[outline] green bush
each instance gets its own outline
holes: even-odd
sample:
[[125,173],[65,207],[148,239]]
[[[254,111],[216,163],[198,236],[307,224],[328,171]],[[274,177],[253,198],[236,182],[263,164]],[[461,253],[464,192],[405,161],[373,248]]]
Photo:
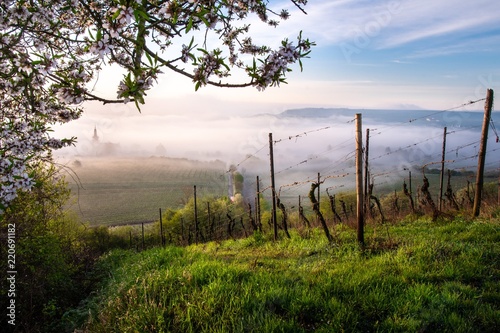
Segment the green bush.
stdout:
[[[63,208],[69,196],[69,191],[64,180],[59,174],[56,168],[50,165],[40,164],[33,167],[36,183],[35,187],[30,192],[20,192],[18,196],[0,218],[2,242],[6,242],[6,232],[9,226],[15,225],[16,255],[15,259],[16,279],[16,321],[15,332],[72,332],[76,324],[61,320],[67,310],[75,306],[89,294],[95,280],[88,274],[92,269],[94,261],[109,248],[109,244],[104,243],[108,237],[105,230],[91,229],[79,221],[75,216],[65,212]],[[0,283],[1,294],[6,295],[9,287],[5,278]],[[7,246],[1,245],[0,254],[1,258],[7,258]],[[6,260],[2,260],[0,269],[4,272],[8,271]],[[0,306],[5,309],[9,300],[2,296]],[[0,319],[2,327],[8,327],[6,315]]]

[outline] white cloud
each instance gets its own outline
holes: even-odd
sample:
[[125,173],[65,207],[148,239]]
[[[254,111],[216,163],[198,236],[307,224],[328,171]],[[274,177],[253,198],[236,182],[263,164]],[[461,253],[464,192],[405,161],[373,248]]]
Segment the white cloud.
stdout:
[[333,45],[343,42],[355,42],[361,35],[371,40],[372,44],[380,48],[393,48],[419,40],[446,35],[467,33],[471,31],[482,31],[491,29],[497,26],[500,5],[497,1],[487,0],[479,1],[443,0],[439,1],[431,0],[409,1],[333,1],[311,2],[307,5],[308,15],[304,17],[295,17],[290,25],[300,26],[306,35],[310,35],[317,40],[320,45]]
[[424,12],[419,15],[410,14],[410,10],[400,18],[395,19],[395,26],[390,28],[388,33],[380,44],[380,48],[391,48],[421,40],[444,36],[452,37],[454,39],[470,35],[473,32],[477,32],[488,28],[488,24],[497,19],[493,14],[489,13],[487,15],[475,16],[467,16],[468,8],[464,8],[462,13],[455,13],[455,15],[431,15],[438,13]]
[[437,57],[447,56],[457,54],[465,54],[475,52],[490,52],[496,45],[500,45],[500,36],[487,36],[483,37],[475,38],[472,41],[468,39],[464,41],[459,41],[442,45],[430,45],[426,47],[425,46],[415,50],[406,55],[406,59]]

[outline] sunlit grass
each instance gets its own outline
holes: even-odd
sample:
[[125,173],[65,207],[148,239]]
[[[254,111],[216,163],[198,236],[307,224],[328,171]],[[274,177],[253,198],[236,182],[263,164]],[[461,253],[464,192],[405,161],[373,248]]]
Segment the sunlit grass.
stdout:
[[312,230],[305,239],[293,230],[291,239],[283,238],[275,243],[267,235],[257,234],[246,239],[194,245],[184,248],[170,247],[153,249],[139,253],[116,251],[102,259],[101,268],[110,271],[101,291],[91,301],[95,308],[86,329],[91,332],[359,332],[497,332],[500,326],[500,246],[500,221],[457,221],[433,223],[427,220],[420,220],[387,227],[368,228],[366,249],[362,251],[357,244],[353,230],[340,227],[336,234],[336,242],[329,244],[320,230]]

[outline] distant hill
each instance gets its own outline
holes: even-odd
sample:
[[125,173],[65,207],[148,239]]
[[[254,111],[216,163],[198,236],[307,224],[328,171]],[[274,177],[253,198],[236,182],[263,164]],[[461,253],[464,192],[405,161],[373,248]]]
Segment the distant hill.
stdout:
[[356,110],[344,108],[303,108],[301,109],[295,109],[287,110],[279,114],[280,117],[294,117],[315,118],[328,118],[334,116],[349,116],[354,115]]
[[418,120],[420,124],[435,127],[465,127],[476,128],[480,130],[483,118],[483,112],[459,111],[421,110],[403,110],[365,109],[332,108],[303,108],[299,109],[291,109],[278,114],[278,117],[283,118],[289,117],[315,119],[350,117],[354,118],[356,113],[361,113],[363,118],[363,123],[400,123],[413,122]]

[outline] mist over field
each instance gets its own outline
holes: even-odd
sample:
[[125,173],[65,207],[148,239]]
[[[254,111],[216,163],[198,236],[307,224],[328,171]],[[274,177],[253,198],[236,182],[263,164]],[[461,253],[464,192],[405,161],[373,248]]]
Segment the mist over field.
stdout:
[[[260,177],[260,189],[265,197],[270,195],[269,133],[272,133],[277,192],[283,200],[295,201],[299,195],[307,196],[311,182],[322,181],[322,191],[328,190],[332,193],[352,190],[355,182],[355,114],[362,113],[363,143],[365,147],[367,129],[369,133],[369,170],[371,183],[400,190],[402,181],[408,182],[409,172],[413,172],[414,182],[421,181],[422,169],[441,169],[444,128],[447,127],[445,158],[445,168],[457,171],[471,178],[477,167],[477,157],[483,119],[483,112],[337,109],[304,108],[287,110],[275,113],[218,115],[186,113],[182,115],[168,115],[132,113],[112,118],[83,117],[76,128],[79,139],[77,145],[57,153],[58,161],[72,170],[70,180],[74,198],[72,207],[94,223],[118,223],[122,221],[148,221],[156,218],[159,206],[174,208],[185,203],[192,194],[194,185],[205,194],[233,196],[232,177],[234,171],[243,175],[244,183],[242,194],[248,202],[253,203],[256,189],[256,176]],[[486,171],[498,175],[499,158],[496,131],[493,121],[490,131],[486,160]]]
[[[361,113],[363,118],[363,139],[366,140],[366,128],[370,129],[370,161],[384,169],[392,167],[397,163],[415,165],[441,161],[443,127],[447,127],[447,151],[455,151],[445,158],[454,161],[454,167],[467,167],[475,164],[472,158],[468,160],[464,158],[477,154],[483,116],[482,112],[383,110],[327,109],[315,109],[311,108],[253,115],[236,113],[221,115],[188,112],[174,115],[153,113],[126,112],[120,115],[91,114],[63,129],[79,137],[76,146],[65,149],[57,153],[60,159],[69,160],[74,157],[163,156],[209,161],[214,160],[224,161],[228,167],[232,164],[257,171],[269,169],[269,132],[273,135],[276,172],[283,169],[294,170],[318,170],[347,159],[354,149],[354,118],[356,113]],[[495,148],[495,134],[491,130],[489,148]],[[94,127],[98,138],[93,139]],[[295,165],[307,160],[299,166]]]

